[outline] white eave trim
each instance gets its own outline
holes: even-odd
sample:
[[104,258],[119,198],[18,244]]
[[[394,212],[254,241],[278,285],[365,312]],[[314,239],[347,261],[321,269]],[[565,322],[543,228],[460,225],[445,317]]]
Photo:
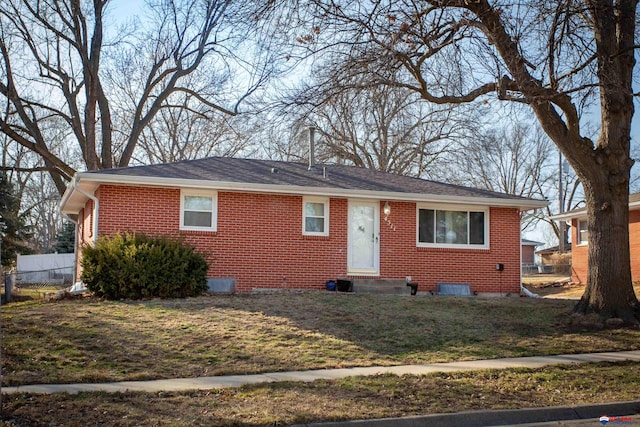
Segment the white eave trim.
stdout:
[[[522,211],[540,208],[548,205],[547,201],[543,200],[496,198],[461,196],[446,196],[416,193],[403,193],[387,191],[360,190],[323,187],[308,187],[304,186],[248,183],[201,180],[195,180],[153,177],[136,177],[94,173],[85,175],[81,173],[76,175],[78,184],[83,183],[87,192],[92,186],[91,194],[101,184],[111,184],[137,186],[146,186],[170,188],[190,188],[215,189],[219,191],[225,191],[282,194],[350,198],[397,201],[441,203],[460,203],[471,205],[517,208]],[[62,212],[70,213],[64,208],[73,193],[73,189],[67,188],[60,204]]]
[[[549,217],[549,219],[557,221],[570,221],[576,218],[586,218],[587,214],[586,208],[579,209],[555,215]],[[640,201],[629,202],[629,211],[640,209]]]
[[550,216],[549,219],[556,221],[570,221],[575,218],[579,218],[586,217],[587,212],[586,209],[579,209],[581,210],[572,211],[560,214]]
[[[74,214],[78,212],[74,212],[66,211],[64,208],[72,194],[74,190],[73,185],[70,183],[63,194],[60,202],[59,203],[59,208],[63,214]],[[72,182],[76,179],[77,173],[72,179],[71,183]]]

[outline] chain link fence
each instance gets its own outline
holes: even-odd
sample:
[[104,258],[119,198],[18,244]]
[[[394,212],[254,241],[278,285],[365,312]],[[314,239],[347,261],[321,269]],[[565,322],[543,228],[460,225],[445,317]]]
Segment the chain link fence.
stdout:
[[10,302],[15,299],[23,299],[23,297],[44,296],[48,293],[62,290],[72,286],[74,279],[73,266],[68,266],[34,271],[22,272],[16,270],[5,273],[4,282],[4,293],[2,297],[2,303]]
[[522,264],[522,275],[524,276],[551,275],[564,275],[568,276],[571,275],[571,264],[555,264],[551,265],[535,264]]

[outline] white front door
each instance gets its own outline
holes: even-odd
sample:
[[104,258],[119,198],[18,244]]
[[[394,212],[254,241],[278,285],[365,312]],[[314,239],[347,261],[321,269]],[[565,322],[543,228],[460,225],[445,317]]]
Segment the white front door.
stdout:
[[348,230],[348,273],[356,275],[378,275],[379,273],[379,202],[349,201]]

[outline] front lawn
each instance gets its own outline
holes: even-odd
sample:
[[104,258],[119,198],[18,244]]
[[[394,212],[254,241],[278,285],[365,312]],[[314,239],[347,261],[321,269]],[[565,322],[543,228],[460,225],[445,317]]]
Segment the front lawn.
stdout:
[[97,382],[200,376],[356,366],[389,365],[507,357],[638,349],[640,331],[626,329],[600,330],[595,320],[570,314],[574,301],[522,298],[516,297],[493,299],[425,296],[409,297],[293,291],[280,293],[201,297],[188,299],[108,302],[92,299],[45,302],[30,301],[2,306],[2,385],[42,383]]

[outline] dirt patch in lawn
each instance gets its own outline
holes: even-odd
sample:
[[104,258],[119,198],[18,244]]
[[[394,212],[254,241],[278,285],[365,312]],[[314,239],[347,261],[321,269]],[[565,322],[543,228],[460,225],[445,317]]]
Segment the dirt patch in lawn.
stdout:
[[[523,277],[523,286],[533,293],[545,298],[554,298],[579,300],[585,292],[585,284],[572,282],[568,276],[540,275]],[[633,284],[636,296],[640,296],[640,281]]]
[[579,300],[584,292],[585,286],[582,284],[573,283],[568,280],[562,280],[529,284],[523,284],[523,286],[533,293],[544,298],[558,298]]

